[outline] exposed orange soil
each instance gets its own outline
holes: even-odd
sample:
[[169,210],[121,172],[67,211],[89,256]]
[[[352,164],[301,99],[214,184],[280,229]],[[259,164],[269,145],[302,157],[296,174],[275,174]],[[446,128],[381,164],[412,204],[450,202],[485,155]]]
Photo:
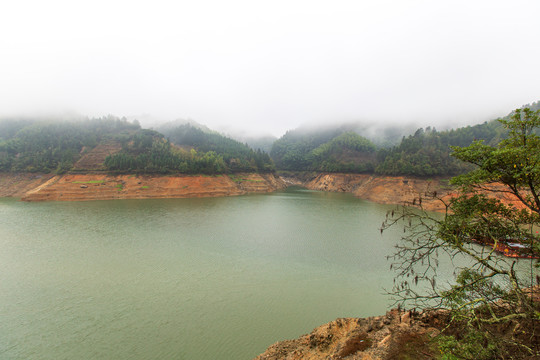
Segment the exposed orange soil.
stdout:
[[[364,174],[323,174],[318,175],[310,181],[304,182],[304,186],[313,190],[344,192],[349,192],[360,198],[383,204],[397,204],[418,205],[421,197],[421,204],[425,210],[434,211],[445,211],[445,203],[448,203],[451,197],[456,195],[456,189],[448,185],[448,179],[442,178],[424,179],[400,176],[391,177],[387,176],[376,176]],[[499,199],[505,203],[510,203],[519,208],[524,207],[515,196],[503,192],[503,185],[492,185],[488,195]]]
[[316,328],[309,334],[304,335],[297,339],[281,341],[272,345],[262,354],[255,358],[255,360],[312,360],[335,359],[366,360],[418,359],[424,359],[426,355],[430,355],[430,359],[436,358],[430,345],[430,339],[439,334],[444,314],[442,312],[429,314],[418,314],[410,312],[405,312],[395,309],[382,316],[366,318],[341,318]]
[[[194,176],[180,175],[169,176],[86,174],[72,174],[56,176],[51,174],[0,174],[0,196],[20,197],[27,201],[68,200],[129,199],[231,196],[254,192],[264,193],[286,188],[285,182],[280,178],[272,174],[246,174],[207,176],[198,175]],[[289,183],[300,184],[312,190],[343,192],[349,192],[360,198],[383,204],[418,204],[418,199],[422,197],[422,205],[426,210],[437,211],[445,211],[444,203],[431,197],[435,191],[438,197],[447,202],[456,194],[454,189],[447,184],[447,179],[435,178],[430,180],[408,177],[375,176],[362,174],[329,174],[321,173],[308,180],[286,179]],[[502,186],[493,185],[493,192],[489,192],[490,196],[496,197],[507,203],[512,203],[518,208],[523,206],[514,196],[502,192]]]
[[[334,359],[367,360],[426,359],[439,359],[443,353],[432,340],[438,334],[459,336],[470,326],[455,320],[450,323],[451,313],[443,309],[421,312],[393,309],[381,316],[362,318],[341,318],[316,328],[310,333],[296,339],[280,341],[268,347],[266,351],[254,359],[257,360],[323,360]],[[513,359],[538,359],[540,348],[534,319],[515,318],[502,323],[484,324],[482,329],[501,340],[501,358],[507,358],[511,354]],[[525,294],[537,305],[540,300],[540,287],[536,286],[528,289],[523,289]],[[502,317],[512,312],[509,307],[501,306],[497,316]],[[492,314],[488,312],[482,313],[480,310],[479,315],[491,318]],[[532,356],[528,349],[536,354]]]
[[284,188],[285,184],[272,174],[247,174],[207,176],[189,176],[185,175],[163,176],[138,175],[74,174],[54,176],[47,182],[27,192],[21,199],[25,201],[74,201],[93,200],[128,199],[174,198],[230,196],[261,192],[269,192]]
[[53,177],[53,174],[18,173],[0,173],[0,197],[22,197],[27,192],[41,185]]

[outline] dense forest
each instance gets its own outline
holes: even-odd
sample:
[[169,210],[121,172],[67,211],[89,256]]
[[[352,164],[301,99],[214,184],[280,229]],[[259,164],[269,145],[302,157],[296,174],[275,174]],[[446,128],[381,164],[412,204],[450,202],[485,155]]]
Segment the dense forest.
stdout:
[[0,122],[0,172],[36,172],[61,174],[73,170],[77,161],[103,143],[119,145],[111,148],[119,148],[104,159],[104,170],[111,172],[169,173],[212,174],[235,172],[265,172],[274,171],[274,165],[268,154],[259,150],[255,151],[245,145],[216,133],[205,132],[190,125],[180,126],[170,130],[171,141],[157,131],[141,128],[138,122],[109,116],[105,118],[64,121],[43,121],[24,119],[6,119]]
[[307,171],[348,172],[357,173],[373,171],[376,157],[376,146],[369,140],[355,133],[341,128],[334,129],[312,130],[307,132],[302,130],[290,131],[275,142],[270,153],[278,168],[284,170]]
[[120,172],[168,173],[209,174],[217,174],[235,172],[269,172],[274,171],[274,165],[268,154],[260,151],[255,151],[243,144],[214,132],[208,132],[189,124],[185,124],[165,130],[163,134],[153,130],[143,129],[122,141],[122,151],[110,156],[105,159],[105,166],[110,170]]
[[500,123],[496,121],[491,121],[480,125],[469,126],[453,130],[439,132],[429,127],[425,129],[420,128],[412,135],[403,138],[400,144],[390,149],[379,149],[378,154],[378,164],[374,171],[378,174],[393,175],[435,176],[454,175],[469,170],[469,166],[451,156],[453,146],[468,146],[475,140],[483,140],[487,143],[498,142],[504,131]]
[[[81,159],[93,152],[108,151],[100,160],[99,166],[92,169],[117,173],[160,173],[215,174],[241,172],[272,172],[276,170],[360,173],[371,173],[385,175],[403,175],[427,177],[455,175],[470,170],[470,166],[452,157],[452,146],[466,147],[476,140],[483,140],[486,144],[493,145],[508,135],[499,121],[494,120],[477,125],[442,131],[430,127],[417,129],[413,134],[402,137],[400,142],[389,145],[388,140],[395,137],[394,131],[384,135],[384,141],[362,133],[363,125],[344,125],[315,129],[301,129],[291,130],[274,142],[269,153],[259,148],[255,150],[246,144],[222,135],[196,123],[176,123],[153,130],[141,128],[138,121],[131,122],[124,118],[110,116],[102,118],[70,120],[0,119],[0,172],[36,172],[61,174],[66,172],[91,170]],[[534,110],[540,109],[540,101],[526,106]],[[265,147],[268,150],[268,139],[264,139]]]
[[114,137],[127,137],[132,133],[140,130],[140,126],[136,123],[131,123],[126,120],[110,116],[104,118],[90,119],[75,121],[44,121],[25,119],[7,119],[0,122],[0,171],[58,173],[63,173],[70,170],[83,153],[94,147],[104,140]]
[[440,132],[432,128],[419,129],[413,134],[403,138],[399,144],[388,148],[382,147],[378,148],[369,140],[353,132],[346,131],[341,128],[305,131],[297,130],[288,132],[281,138],[275,142],[271,152],[272,156],[279,170],[314,171],[363,173],[373,173],[387,175],[405,175],[422,176],[453,175],[467,170],[467,166],[451,156],[451,146],[466,146],[476,139],[488,142],[498,141],[502,135],[502,128],[498,122],[492,121],[480,125],[463,127],[459,129]]
[[254,150],[247,145],[240,142],[224,136],[216,132],[208,131],[194,126],[190,124],[186,124],[167,130],[161,130],[164,134],[173,144],[184,147],[189,147],[201,152],[214,152],[222,156],[226,166],[231,172],[249,172],[253,171],[264,172],[275,171],[273,162],[268,154],[259,149]]
[[[398,144],[388,147],[381,146],[376,148],[373,144],[377,139],[368,139],[345,127],[304,130],[300,129],[289,131],[275,142],[270,153],[279,170],[345,172],[360,173],[364,172],[385,175],[404,175],[426,177],[455,175],[470,170],[470,166],[451,156],[453,146],[465,147],[469,145],[475,140],[482,140],[487,144],[496,144],[508,134],[500,122],[493,120],[482,124],[443,131],[438,131],[431,127],[417,129],[413,134],[403,137]],[[540,107],[540,102],[525,106],[537,111]],[[512,116],[512,111],[506,118]]]

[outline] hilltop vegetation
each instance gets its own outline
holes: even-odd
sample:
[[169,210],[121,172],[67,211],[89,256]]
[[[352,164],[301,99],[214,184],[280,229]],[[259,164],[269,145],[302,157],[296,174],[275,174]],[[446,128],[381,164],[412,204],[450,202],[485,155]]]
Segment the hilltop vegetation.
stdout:
[[40,121],[33,119],[10,119],[0,122],[0,171],[29,172],[41,172],[46,173],[53,172],[62,173],[71,169],[73,165],[85,152],[105,140],[116,136],[121,137],[127,137],[131,134],[140,130],[140,126],[123,119],[109,116],[105,118],[89,119],[82,121]]
[[314,131],[306,133],[299,131],[289,131],[280,139],[275,142],[270,154],[279,169],[289,170],[343,172],[361,173],[373,171],[376,147],[371,141],[353,132],[337,129]]
[[467,166],[451,156],[451,146],[467,146],[474,140],[483,140],[487,142],[498,141],[502,135],[502,129],[496,120],[479,125],[441,132],[429,127],[425,130],[420,128],[412,135],[404,136],[399,144],[389,148],[377,148],[372,141],[354,132],[335,129],[314,130],[307,132],[297,130],[288,132],[280,139],[275,142],[271,154],[279,170],[340,172],[361,173],[374,173],[384,175],[401,175],[424,176],[451,175],[461,173],[467,170]]
[[105,165],[109,170],[125,172],[166,173],[211,174],[217,174],[235,172],[270,172],[274,170],[273,164],[268,154],[252,150],[248,146],[214,132],[205,131],[190,124],[186,124],[164,130],[165,135],[156,131],[143,129],[122,141],[122,151],[108,157],[105,161]]
[[[401,142],[391,147],[375,147],[376,139],[368,139],[347,127],[304,130],[300,129],[289,131],[275,142],[270,153],[279,170],[313,171],[363,173],[370,173],[395,176],[402,175],[423,177],[456,175],[471,170],[471,165],[452,157],[452,147],[462,147],[470,145],[474,140],[482,140],[486,144],[493,145],[498,143],[507,136],[507,131],[497,119],[482,124],[438,132],[435,128],[418,129],[414,134],[402,137]],[[526,106],[534,110],[540,108],[539,102]],[[506,118],[510,117],[514,113],[510,113]]]
[[[442,131],[430,127],[417,129],[413,134],[402,136],[401,141],[396,141],[398,127],[392,127],[374,132],[374,128],[367,125],[351,124],[315,129],[297,129],[289,131],[279,139],[274,141],[268,154],[271,138],[251,139],[251,144],[261,144],[256,150],[243,143],[224,136],[202,125],[195,123],[176,122],[164,125],[156,130],[142,129],[138,121],[129,122],[126,118],[108,117],[93,119],[50,121],[39,121],[35,119],[5,119],[0,121],[0,172],[37,172],[61,174],[70,171],[105,171],[114,172],[210,174],[242,172],[272,172],[276,170],[363,173],[427,177],[456,175],[472,169],[470,165],[452,157],[452,146],[468,146],[475,140],[482,140],[486,144],[495,145],[507,136],[507,132],[498,121],[494,120],[477,125]],[[540,108],[539,102],[526,106],[534,110]]]
[[[0,122],[0,172],[36,172],[61,174],[74,169],[75,163],[99,145],[106,142],[119,144],[119,150],[106,157],[103,165],[105,170],[112,172],[169,173],[196,173],[211,174],[235,172],[267,172],[275,170],[268,154],[250,149],[245,145],[216,133],[205,132],[190,125],[179,126],[170,130],[171,141],[157,131],[141,128],[138,122],[130,122],[125,119],[110,116],[105,118],[64,121],[40,121],[32,119],[7,119]],[[85,171],[83,167],[76,171]]]
[[185,124],[162,132],[173,143],[177,145],[191,147],[201,152],[214,152],[222,156],[226,166],[231,172],[246,172],[257,171],[266,172],[274,170],[273,162],[268,154],[259,149],[255,150],[244,144],[215,132],[206,131],[189,124]]
[[470,126],[452,130],[440,132],[429,127],[425,129],[420,128],[412,135],[403,138],[400,144],[390,149],[380,149],[378,155],[379,163],[375,170],[377,174],[388,175],[438,176],[445,175],[455,175],[466,171],[471,168],[461,161],[451,156],[453,146],[468,146],[475,140],[482,140],[487,143],[498,142],[503,134],[504,130],[497,121],[491,121],[480,125]]

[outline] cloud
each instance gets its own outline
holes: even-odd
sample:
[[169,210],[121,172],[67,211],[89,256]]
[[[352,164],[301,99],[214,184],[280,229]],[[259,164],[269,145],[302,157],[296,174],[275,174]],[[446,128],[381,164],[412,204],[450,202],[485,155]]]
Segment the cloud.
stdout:
[[5,54],[0,58],[1,100],[0,113],[74,110],[90,116],[151,114],[164,120],[191,118],[214,127],[240,128],[255,132],[270,132],[276,135],[303,123],[359,120],[399,122],[418,121],[427,124],[477,122],[501,115],[522,104],[538,100],[540,71],[540,49],[536,46],[538,31],[536,15],[540,9],[538,1],[343,1],[331,3],[324,1],[276,1],[265,3],[249,1],[153,1],[95,1],[87,3],[53,0],[48,2],[32,1],[8,2],[0,6],[0,46]]

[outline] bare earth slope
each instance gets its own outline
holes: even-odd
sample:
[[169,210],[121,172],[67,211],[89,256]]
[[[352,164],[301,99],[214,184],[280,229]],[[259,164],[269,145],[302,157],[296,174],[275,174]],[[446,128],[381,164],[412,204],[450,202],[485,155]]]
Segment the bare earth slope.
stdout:
[[105,170],[104,162],[107,156],[112,155],[120,151],[122,149],[120,142],[110,141],[98,145],[87,153],[82,156],[74,165],[74,170]]
[[172,198],[234,196],[248,193],[271,192],[286,187],[283,182],[272,174],[240,174],[233,176],[222,175],[212,176],[199,176],[176,175],[172,176],[130,175],[82,174],[69,174],[54,177],[45,184],[27,192],[21,199],[25,201],[73,201],[94,200]]
[[[418,205],[418,199],[422,198],[422,205],[425,210],[434,211],[445,211],[444,203],[432,196],[435,192],[436,196],[447,202],[456,194],[455,189],[448,185],[448,178],[438,178],[428,179],[400,176],[378,176],[363,174],[320,173],[311,178],[299,182],[311,190],[339,192],[349,192],[360,198],[383,204],[399,204]],[[505,203],[512,203],[518,208],[523,206],[519,200],[513,196],[502,192],[502,186],[492,185],[493,192],[488,195],[498,198]]]
[[[355,174],[322,173],[306,178],[282,178],[272,174],[242,174],[209,176],[199,175],[174,175],[166,176],[144,175],[71,174],[56,176],[52,174],[26,174],[0,173],[0,197],[19,197],[28,201],[65,200],[93,200],[104,199],[206,197],[239,195],[249,193],[264,193],[283,189],[288,185],[301,185],[313,190],[351,193],[360,198],[383,204],[413,204],[421,196],[423,200],[422,206],[427,210],[444,211],[443,202],[431,199],[429,195],[435,193],[444,200],[448,200],[454,193],[452,188],[448,186],[446,178],[423,179],[408,177],[396,177]],[[520,205],[518,200],[501,192],[489,193],[505,202]]]
[[21,197],[29,191],[43,184],[55,176],[51,174],[17,173],[0,173],[0,197]]

